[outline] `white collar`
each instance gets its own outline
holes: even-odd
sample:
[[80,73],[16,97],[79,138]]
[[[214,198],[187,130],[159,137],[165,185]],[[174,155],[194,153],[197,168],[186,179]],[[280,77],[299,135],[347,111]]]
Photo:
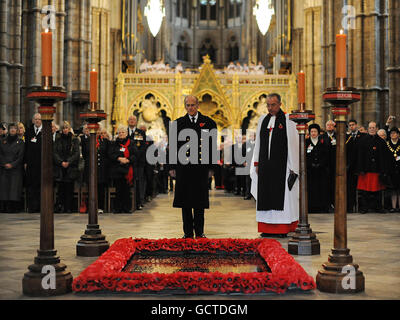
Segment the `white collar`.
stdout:
[[128,131],[129,135],[131,132],[135,132],[136,128],[136,125],[134,128],[130,128],[129,126],[129,133]]
[[191,120],[192,122],[192,118],[194,118],[196,124],[198,119],[199,113],[197,112],[195,116],[193,116],[189,115],[190,122]]
[[38,134],[42,129],[42,125],[39,127],[34,126],[35,133],[37,131]]
[[310,137],[311,140],[314,145],[317,145],[318,141],[318,137],[314,138]]

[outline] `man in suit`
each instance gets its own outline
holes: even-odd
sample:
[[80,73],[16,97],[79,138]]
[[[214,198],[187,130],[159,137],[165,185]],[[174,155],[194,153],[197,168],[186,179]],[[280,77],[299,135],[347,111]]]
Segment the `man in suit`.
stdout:
[[40,197],[41,185],[41,153],[42,131],[42,126],[41,115],[37,112],[33,117],[32,121],[33,125],[28,130],[26,134],[25,147],[25,156],[24,160],[26,167],[26,178],[27,196],[27,200],[28,212],[32,213],[36,213],[40,212],[40,203],[41,195]]
[[330,212],[334,212],[335,191],[336,171],[336,143],[335,122],[331,120],[326,122],[326,132],[322,136],[323,140],[328,142],[329,152],[329,183],[328,185],[330,189],[329,192]]
[[346,145],[347,167],[347,208],[348,212],[353,212],[355,207],[356,199],[356,193],[358,177],[356,174],[357,158],[357,149],[359,140],[366,134],[358,131],[357,120],[351,119],[348,124],[349,128],[349,132],[346,136]]
[[[169,141],[173,144],[178,146],[177,152],[178,156],[177,164],[170,164],[170,176],[176,177],[175,194],[173,206],[182,209],[183,228],[184,232],[184,238],[193,238],[194,234],[198,238],[205,238],[204,231],[204,210],[209,208],[209,197],[208,178],[212,176],[214,165],[211,160],[212,154],[217,152],[217,140],[210,137],[208,154],[205,154],[204,141],[202,137],[202,132],[209,132],[212,130],[216,134],[216,123],[210,118],[198,112],[199,104],[197,97],[189,95],[185,99],[185,108],[188,114],[176,120],[177,130],[177,138],[183,130],[191,129],[193,134],[191,137],[186,136],[186,141]],[[198,153],[195,148],[190,148],[190,137],[197,140]],[[186,160],[181,154],[187,147],[186,156]],[[197,145],[194,140],[192,145]],[[207,156],[208,158],[208,164],[206,163]]]
[[136,160],[134,164],[135,180],[136,186],[135,185],[136,208],[138,210],[142,210],[145,202],[145,176],[146,154],[146,135],[144,131],[137,128],[137,116],[131,115],[128,119],[128,136],[134,143],[137,149],[137,156]]

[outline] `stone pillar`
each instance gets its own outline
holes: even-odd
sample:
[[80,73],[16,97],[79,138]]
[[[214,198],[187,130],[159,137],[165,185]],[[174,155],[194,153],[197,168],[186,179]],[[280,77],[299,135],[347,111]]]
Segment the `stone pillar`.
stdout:
[[34,0],[30,1],[23,1],[22,20],[22,61],[23,69],[21,83],[21,120],[25,122],[27,125],[31,125],[31,121],[33,114],[37,112],[35,107],[35,103],[27,99],[27,92],[32,88],[41,85],[41,50],[40,46],[41,42],[40,33],[42,31],[41,20],[41,13],[42,1],[38,0]]
[[[386,4],[386,0],[368,0],[364,1],[348,0],[347,4],[353,6],[355,10],[355,29],[348,30],[349,41],[348,42],[348,84],[360,90],[361,94],[361,101],[353,105],[351,109],[351,118],[355,118],[362,125],[367,125],[367,121],[375,121],[384,126],[388,113],[388,78],[385,71],[388,63],[388,40],[387,31],[388,17]],[[341,12],[341,18],[337,20],[342,20],[344,16]]]
[[111,78],[110,77],[110,56],[111,58],[110,50],[111,46],[110,39],[110,10],[105,8],[97,7],[92,7],[92,29],[91,68],[95,68],[98,72],[99,79],[98,84],[99,84],[98,95],[99,104],[104,111],[108,114],[111,114],[112,110],[112,93],[110,85]]
[[8,1],[2,0],[0,3],[0,58],[0,120],[10,122],[20,119],[20,81],[22,65],[20,56],[21,44],[21,18],[22,4],[20,0],[14,1]]
[[322,92],[323,90],[321,86],[322,82],[322,64],[321,47],[322,45],[321,40],[322,36],[321,32],[322,14],[322,4],[318,2],[319,6],[305,8],[304,48],[304,71],[306,74],[306,103],[315,114],[315,120],[318,124],[324,122]]
[[393,124],[398,127],[400,126],[400,56],[400,2],[396,0],[389,0],[389,64],[387,69],[389,80],[389,115],[396,115],[396,119]]
[[67,14],[65,26],[65,46],[64,55],[65,59],[64,66],[64,82],[67,92],[67,99],[64,103],[64,111],[63,115],[64,119],[68,120],[74,128],[79,128],[82,122],[79,116],[84,107],[89,101],[89,79],[88,75],[91,68],[90,58],[91,38],[91,33],[90,0],[86,0],[75,3],[67,2],[66,10]]

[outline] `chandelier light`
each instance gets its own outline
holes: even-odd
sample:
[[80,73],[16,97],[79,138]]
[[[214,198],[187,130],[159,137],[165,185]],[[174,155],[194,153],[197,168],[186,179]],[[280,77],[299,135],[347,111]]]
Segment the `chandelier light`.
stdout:
[[266,34],[269,28],[272,17],[275,13],[271,0],[257,0],[256,4],[253,9],[253,13],[256,18],[259,29],[263,36]]
[[156,37],[161,27],[162,22],[165,15],[165,9],[163,5],[162,0],[148,0],[148,2],[145,8],[144,9],[144,13],[147,18],[149,28],[153,36]]

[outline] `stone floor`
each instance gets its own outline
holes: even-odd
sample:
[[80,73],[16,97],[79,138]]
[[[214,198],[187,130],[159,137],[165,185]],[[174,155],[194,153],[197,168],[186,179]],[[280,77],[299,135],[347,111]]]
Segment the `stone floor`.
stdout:
[[[340,295],[323,293],[317,290],[310,292],[292,291],[282,295],[275,294],[248,296],[231,296],[227,295],[207,296],[177,296],[98,294],[72,294],[47,299],[152,299],[168,300],[179,299],[237,299],[285,299],[295,300],[299,299],[320,300],[373,299],[400,299],[400,213],[395,214],[348,214],[348,246],[355,262],[359,265],[365,276],[365,292],[357,294],[346,294]],[[32,299],[22,294],[22,279],[24,274],[36,255],[36,251],[39,247],[39,214],[0,214],[1,231],[0,236],[0,299]],[[99,216],[99,224],[108,241],[112,243],[118,239],[127,237],[160,238],[178,238],[182,236],[181,211],[172,207],[173,194],[159,196],[145,207],[144,211],[137,211],[132,214],[103,214]],[[206,212],[206,220],[205,231],[208,238],[255,238],[259,236],[255,219],[255,203],[220,191],[211,191],[211,209]],[[97,258],[76,257],[76,244],[87,225],[87,214],[55,214],[55,248],[74,278]],[[333,245],[333,214],[309,214],[309,221],[321,244],[321,256],[295,256],[296,259],[311,276],[315,277],[322,264],[326,261]],[[278,239],[286,250],[289,239]]]

